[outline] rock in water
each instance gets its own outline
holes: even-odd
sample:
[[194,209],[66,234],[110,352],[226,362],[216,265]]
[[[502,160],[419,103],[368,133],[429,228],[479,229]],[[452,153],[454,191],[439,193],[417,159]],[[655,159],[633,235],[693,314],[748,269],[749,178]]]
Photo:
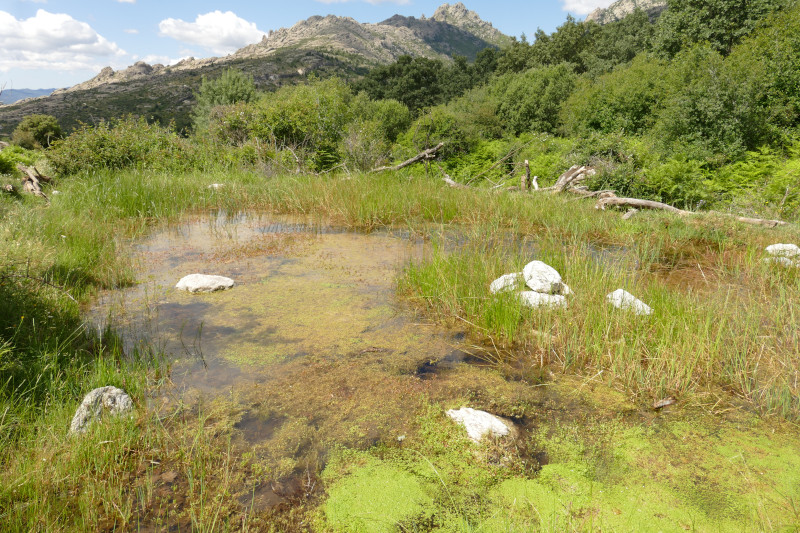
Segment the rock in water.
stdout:
[[493,294],[515,288],[518,281],[522,273],[515,273],[513,274],[506,274],[495,280],[490,284],[490,292]]
[[487,434],[491,436],[498,437],[507,436],[510,432],[510,428],[503,420],[487,412],[464,407],[458,410],[448,410],[447,415],[452,419],[466,428],[469,438],[477,443]]
[[767,257],[762,260],[767,263],[779,264],[783,266],[788,268],[795,267],[799,266],[797,262],[791,258],[786,256],[775,256],[771,257]]
[[774,244],[766,247],[766,252],[773,256],[784,257],[788,257],[790,258],[800,256],[800,247],[794,244],[784,244],[780,243],[778,244]]
[[84,433],[92,422],[101,419],[105,410],[111,415],[122,415],[130,412],[133,408],[133,404],[131,398],[121,389],[111,386],[98,388],[93,390],[85,396],[81,404],[78,408],[72,420],[70,428],[70,433]]
[[193,293],[198,292],[211,292],[228,289],[234,286],[234,280],[226,277],[215,275],[192,274],[184,277],[176,284],[175,288]]
[[531,291],[525,291],[520,294],[520,299],[522,304],[527,307],[534,308],[546,307],[555,308],[567,308],[567,301],[564,295],[555,295],[547,294]]
[[561,294],[563,282],[559,273],[553,268],[541,261],[532,261],[523,268],[523,276],[526,283],[530,289],[536,292],[548,294]]
[[612,305],[620,309],[627,310],[632,310],[637,315],[650,315],[654,311],[650,307],[623,289],[618,289],[612,293],[608,294],[606,298]]

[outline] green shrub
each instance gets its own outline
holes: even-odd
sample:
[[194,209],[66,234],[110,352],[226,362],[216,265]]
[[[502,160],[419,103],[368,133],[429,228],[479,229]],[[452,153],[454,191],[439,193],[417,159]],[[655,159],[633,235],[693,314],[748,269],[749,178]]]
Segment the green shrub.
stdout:
[[618,132],[628,134],[639,134],[648,130],[655,121],[655,113],[666,95],[666,88],[663,81],[663,73],[667,66],[665,62],[644,54],[636,57],[631,64],[619,68],[594,80],[584,79],[563,105],[561,116],[566,132],[576,135],[585,135],[592,131],[597,131],[605,133]]
[[559,124],[559,112],[562,104],[573,90],[577,77],[571,65],[563,63],[555,66],[534,68],[519,74],[507,74],[493,80],[491,90],[498,102],[497,113],[507,130],[515,135],[525,132],[554,132]]
[[480,139],[471,133],[464,116],[456,112],[449,106],[437,106],[430,109],[413,122],[409,128],[398,140],[398,144],[406,150],[406,155],[414,154],[443,142],[444,146],[441,155],[447,157],[457,154],[467,153],[476,146]]
[[734,68],[738,65],[726,63],[722,56],[707,46],[698,46],[678,55],[666,73],[668,92],[653,130],[654,137],[658,139],[667,152],[687,154],[690,159],[707,160],[715,164],[739,159],[748,150],[754,150],[767,140],[766,116],[759,102],[761,89],[757,77],[753,77],[750,69]]
[[218,78],[211,80],[203,78],[199,91],[196,96],[196,103],[192,115],[196,131],[203,131],[207,128],[212,111],[216,106],[233,104],[241,102],[250,102],[255,98],[256,94],[253,78],[245,73],[229,68],[224,71]]
[[0,151],[0,174],[14,174],[16,171],[16,164],[22,164],[28,166],[35,165],[37,158],[37,153],[19,146],[12,145]]
[[251,136],[251,132],[257,119],[257,111],[255,105],[249,103],[241,102],[236,104],[215,106],[209,113],[207,131],[210,137],[214,142],[238,146],[244,144]]
[[145,119],[128,116],[121,119],[108,122],[102,122],[96,126],[84,125],[65,139],[54,143],[48,155],[54,169],[58,174],[65,175],[101,169],[144,168],[170,170],[185,170],[197,163],[192,147],[187,140],[182,138],[171,128],[148,123]]
[[352,119],[352,112],[350,106],[352,95],[347,85],[336,77],[324,80],[312,80],[307,84],[283,87],[274,93],[264,95],[257,105],[255,117],[249,127],[250,137],[272,143],[279,149],[289,148],[310,153],[316,168],[324,167],[340,158],[337,147],[347,129],[347,125]]
[[24,117],[12,134],[12,141],[16,144],[26,149],[45,148],[49,147],[53,141],[61,138],[62,134],[61,128],[57,120],[54,116],[43,114],[35,114]]
[[704,162],[683,157],[677,157],[670,160],[661,165],[649,168],[644,172],[646,181],[640,186],[645,196],[682,208],[693,210],[701,207],[711,200],[711,191],[710,174],[704,167]]

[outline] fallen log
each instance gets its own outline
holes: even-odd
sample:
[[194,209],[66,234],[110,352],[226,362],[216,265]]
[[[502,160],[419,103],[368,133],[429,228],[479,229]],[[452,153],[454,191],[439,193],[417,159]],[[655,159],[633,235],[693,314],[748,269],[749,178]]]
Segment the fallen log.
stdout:
[[469,186],[455,182],[443,169],[440,165],[436,165],[438,169],[443,176],[443,180],[449,187],[461,189],[466,189],[470,188]]
[[614,196],[609,196],[604,198],[599,199],[595,207],[597,209],[604,210],[609,206],[620,206],[660,210],[666,211],[683,216],[696,213],[679,209],[664,203],[654,201],[632,198],[622,198]]
[[18,163],[17,168],[26,175],[22,180],[23,190],[32,194],[42,197],[49,202],[49,198],[46,196],[41,187],[40,177],[42,181],[50,181],[50,177],[43,176],[33,167],[27,167]]
[[591,167],[575,165],[561,175],[553,186],[552,189],[558,192],[562,192],[572,187],[586,179],[596,174],[596,170]]
[[[633,198],[620,198],[615,196],[600,198],[594,208],[603,210],[609,206],[621,206],[640,209],[641,208],[663,210],[681,216],[697,215],[702,213],[684,210],[659,202],[652,201]],[[754,218],[735,215],[713,211],[709,211],[708,213],[727,217],[731,217],[740,222],[753,225],[758,225],[771,228],[786,225],[785,221]]]
[[395,166],[385,166],[376,168],[370,171],[370,173],[374,173],[386,171],[396,171],[420,161],[428,161],[434,159],[436,153],[444,146],[443,142],[432,148],[423,151],[411,158]]

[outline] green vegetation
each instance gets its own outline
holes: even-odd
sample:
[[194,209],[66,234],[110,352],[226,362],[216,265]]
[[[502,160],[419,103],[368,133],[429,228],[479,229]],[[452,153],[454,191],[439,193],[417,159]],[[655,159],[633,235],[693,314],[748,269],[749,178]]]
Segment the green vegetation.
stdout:
[[[447,64],[406,57],[351,84],[339,77],[309,77],[306,83],[258,93],[249,74],[231,71],[203,82],[195,109],[195,133],[142,116],[84,125],[60,140],[51,118],[31,117],[11,147],[0,151],[0,177],[18,183],[16,163],[33,164],[56,179],[45,186],[51,200],[3,193],[0,202],[0,524],[11,530],[82,530],[151,528],[370,531],[673,530],[784,530],[797,526],[800,333],[797,269],[762,261],[766,244],[800,241],[800,68],[800,3],[754,2],[711,1],[674,3],[657,23],[640,12],[607,27],[568,19],[557,31]],[[408,330],[383,338],[397,352],[383,352],[356,340],[375,317],[391,322],[387,302],[353,310],[364,269],[344,269],[318,287],[315,279],[282,294],[279,273],[263,284],[277,294],[267,304],[256,294],[216,298],[232,329],[246,307],[292,320],[284,333],[309,341],[277,340],[269,354],[258,345],[272,326],[263,319],[250,340],[229,345],[219,356],[236,368],[280,367],[267,384],[211,400],[182,397],[163,406],[148,397],[168,380],[169,363],[147,342],[128,349],[115,328],[89,332],[81,315],[102,290],[123,288],[137,281],[130,243],[190,212],[212,210],[297,215],[360,230],[401,229],[426,244],[400,271],[395,288],[401,302],[441,328],[458,326],[482,365],[458,365],[426,381],[420,369],[436,366]],[[572,194],[512,193],[526,163],[545,188],[572,164],[590,165],[598,171],[586,185],[702,212],[690,218],[651,212],[626,220]],[[489,295],[488,283],[536,258],[556,267],[574,292],[565,310],[523,309],[514,294]],[[83,437],[67,437],[68,419],[86,391],[101,384],[124,387],[137,403],[134,418],[104,422]],[[442,412],[464,404],[513,419],[520,433],[514,440],[472,444]],[[275,248],[301,266],[303,246],[259,242],[219,250],[214,260],[269,254]],[[638,317],[608,307],[604,296],[622,286],[656,309],[652,317]],[[262,443],[242,446],[243,421],[255,413],[276,425]],[[404,160],[443,141],[445,145],[434,159],[396,172],[368,172]],[[280,503],[256,509],[257,493],[272,483],[298,487]],[[302,317],[312,315],[347,337],[348,342],[312,335]],[[728,214],[781,218],[793,224],[777,228],[744,226]],[[680,404],[663,413],[650,410],[653,402],[672,395]],[[445,188],[442,173],[469,188]]]
[[213,108],[218,106],[235,104],[241,102],[248,103],[254,99],[256,91],[252,76],[248,77],[239,70],[227,69],[217,78],[210,80],[204,77],[197,95],[193,115],[194,124],[196,131],[203,131],[208,127],[209,117]]
[[49,115],[35,114],[26,116],[20,123],[12,134],[12,141],[23,148],[31,150],[37,148],[47,148],[56,140],[62,136],[62,130],[56,118]]

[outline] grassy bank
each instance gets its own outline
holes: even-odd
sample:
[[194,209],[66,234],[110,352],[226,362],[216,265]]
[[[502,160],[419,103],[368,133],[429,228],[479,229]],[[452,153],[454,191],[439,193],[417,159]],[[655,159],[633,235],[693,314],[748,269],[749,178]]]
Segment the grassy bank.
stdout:
[[[131,241],[189,211],[254,209],[303,215],[355,228],[403,227],[437,243],[425,261],[408,266],[400,281],[401,291],[441,322],[471,323],[473,338],[504,376],[535,384],[550,371],[596,379],[621,390],[639,407],[667,395],[715,412],[739,405],[777,419],[797,419],[797,274],[761,263],[763,247],[774,242],[798,242],[798,230],[753,228],[710,216],[687,219],[644,213],[626,222],[616,213],[595,211],[591,202],[546,195],[495,194],[484,190],[452,190],[434,180],[402,174],[265,177],[262,173],[213,169],[204,172],[110,171],[63,178],[47,207],[37,198],[2,196],[1,213],[0,327],[3,333],[0,403],[1,463],[0,520],[10,530],[136,529],[137,524],[182,524],[186,529],[265,528],[270,524],[253,517],[232,496],[258,468],[231,450],[235,420],[223,405],[153,407],[147,397],[165,378],[159,353],[123,353],[112,332],[89,332],[82,326],[81,311],[101,289],[125,286],[136,279],[130,260]],[[488,283],[500,274],[517,271],[535,257],[556,267],[575,293],[566,312],[522,311],[512,297],[489,298]],[[71,439],[65,434],[74,408],[87,391],[102,384],[126,388],[137,404],[136,416],[99,426],[90,439]],[[654,307],[654,316],[643,320],[609,309],[604,295],[621,286]],[[353,462],[345,456],[328,471],[331,498]],[[338,517],[319,511],[317,519],[337,527]],[[290,513],[272,524],[299,524]],[[471,499],[467,491],[453,497],[461,506]],[[484,485],[493,487],[506,478],[488,476]],[[475,517],[484,517],[481,505],[467,510]],[[377,470],[375,459],[356,460]],[[431,493],[420,488],[422,507]],[[506,486],[496,498],[519,489]],[[527,238],[525,252],[514,244]]]

